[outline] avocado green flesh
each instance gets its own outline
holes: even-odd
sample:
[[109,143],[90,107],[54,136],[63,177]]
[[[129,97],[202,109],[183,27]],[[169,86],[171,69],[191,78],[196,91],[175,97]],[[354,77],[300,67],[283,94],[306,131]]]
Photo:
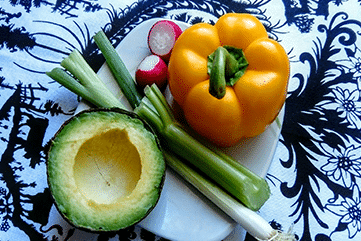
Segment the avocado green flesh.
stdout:
[[165,165],[163,156],[154,134],[145,127],[143,122],[133,116],[115,111],[89,111],[75,116],[62,127],[52,140],[48,154],[47,167],[49,185],[57,207],[65,218],[77,227],[93,231],[115,231],[132,225],[143,219],[154,207],[158,201],[165,173]]

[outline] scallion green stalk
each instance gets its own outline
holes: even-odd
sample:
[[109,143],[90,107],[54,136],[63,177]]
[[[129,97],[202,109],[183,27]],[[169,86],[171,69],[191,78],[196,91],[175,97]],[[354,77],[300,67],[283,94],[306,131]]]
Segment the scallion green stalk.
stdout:
[[242,226],[248,233],[259,240],[286,241],[294,241],[297,239],[290,229],[289,232],[285,233],[279,230],[273,229],[270,224],[254,211],[251,210],[235,200],[235,199],[207,178],[202,175],[191,168],[177,157],[175,155],[165,151],[164,154],[168,165],[183,178],[193,186],[229,216]]
[[64,69],[57,67],[45,73],[50,77],[62,85],[91,103],[99,107],[116,107],[120,108],[125,109],[124,105],[112,94],[99,77],[88,64],[80,53],[76,49],[72,53],[61,62],[61,66],[62,66],[72,74],[76,78],[74,78],[68,73]]
[[127,68],[121,58],[119,58],[118,54],[103,31],[100,31],[93,36],[94,40],[97,45],[103,54],[109,67],[115,78],[118,84],[121,88],[123,93],[126,97],[130,104],[133,109],[140,104],[142,97],[137,91],[135,82],[133,78],[128,71],[122,71]]

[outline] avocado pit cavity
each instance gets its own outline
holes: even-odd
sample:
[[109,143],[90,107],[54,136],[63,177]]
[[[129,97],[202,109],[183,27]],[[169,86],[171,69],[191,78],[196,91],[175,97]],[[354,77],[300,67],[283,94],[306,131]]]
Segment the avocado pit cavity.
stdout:
[[76,156],[73,169],[75,181],[79,191],[88,199],[100,204],[111,204],[124,197],[129,195],[133,190],[140,179],[141,171],[141,162],[139,154],[135,146],[130,141],[126,130],[113,129],[95,136],[87,141],[80,147]]

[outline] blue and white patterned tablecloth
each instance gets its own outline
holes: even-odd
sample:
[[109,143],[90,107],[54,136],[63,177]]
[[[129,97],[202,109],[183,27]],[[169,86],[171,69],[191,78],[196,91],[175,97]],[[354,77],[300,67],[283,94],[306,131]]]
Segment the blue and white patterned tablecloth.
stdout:
[[[246,12],[254,14],[264,23],[271,37],[279,41],[288,53],[291,61],[291,74],[283,127],[274,158],[266,178],[273,194],[260,211],[260,215],[275,226],[286,230],[294,222],[293,230],[302,241],[312,240],[319,241],[361,240],[361,201],[360,196],[361,174],[361,23],[361,0],[214,0],[141,0],[137,1],[127,0],[0,0],[0,241],[27,240],[73,240],[78,230],[52,222],[56,212],[47,186],[44,147],[62,123],[72,115],[78,104],[78,98],[46,76],[44,72],[53,68],[74,48],[78,48],[96,71],[103,62],[102,57],[94,51],[95,45],[90,37],[101,28],[120,42],[129,32],[142,21],[157,17],[180,20],[189,23],[210,22],[227,12]],[[103,235],[97,236],[96,240],[160,240],[164,239],[136,226],[119,232],[116,236]]]

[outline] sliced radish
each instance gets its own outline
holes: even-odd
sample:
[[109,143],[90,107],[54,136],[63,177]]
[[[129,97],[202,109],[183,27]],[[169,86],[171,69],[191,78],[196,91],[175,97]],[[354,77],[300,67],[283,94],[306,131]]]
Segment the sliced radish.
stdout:
[[155,55],[150,55],[143,59],[136,71],[135,76],[136,81],[139,87],[142,89],[147,85],[152,85],[154,82],[160,89],[164,89],[166,85],[167,81],[168,68],[165,62],[159,56]]
[[168,20],[160,20],[155,23],[150,30],[148,36],[148,45],[150,50],[152,54],[160,56],[165,62],[168,62],[171,52],[176,41],[182,32],[181,28],[177,24],[172,21]]

